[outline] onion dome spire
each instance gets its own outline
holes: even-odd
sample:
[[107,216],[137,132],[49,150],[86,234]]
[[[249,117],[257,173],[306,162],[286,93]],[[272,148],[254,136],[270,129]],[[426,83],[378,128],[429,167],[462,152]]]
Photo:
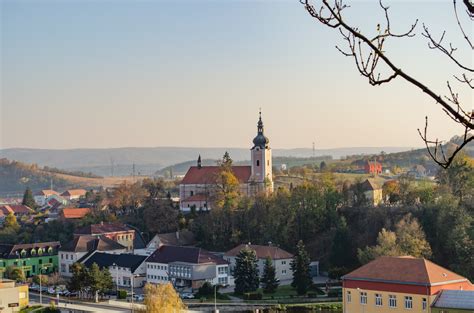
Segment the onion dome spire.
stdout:
[[269,139],[268,138],[264,136],[264,127],[262,119],[261,110],[259,112],[259,118],[257,126],[257,136],[253,139],[254,147],[259,147],[263,149],[267,148],[269,143]]

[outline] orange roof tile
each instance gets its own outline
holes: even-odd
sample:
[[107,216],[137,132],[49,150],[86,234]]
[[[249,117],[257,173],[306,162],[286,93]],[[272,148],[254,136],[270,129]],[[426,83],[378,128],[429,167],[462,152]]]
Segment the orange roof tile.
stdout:
[[461,276],[430,261],[422,258],[415,258],[410,256],[398,257],[392,257],[384,256],[368,263],[348,274],[343,276],[343,280],[360,280],[386,282],[418,284],[432,286],[437,285],[441,285],[455,282],[468,281],[465,277]]
[[91,212],[91,209],[89,208],[64,208],[62,211],[62,216],[67,219],[73,219],[82,218]]

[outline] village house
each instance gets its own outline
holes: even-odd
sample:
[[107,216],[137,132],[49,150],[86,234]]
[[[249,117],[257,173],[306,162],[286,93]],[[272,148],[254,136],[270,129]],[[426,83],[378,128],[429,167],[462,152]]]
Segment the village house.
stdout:
[[128,250],[124,246],[105,236],[81,235],[75,237],[74,240],[61,247],[59,250],[59,271],[61,276],[66,277],[72,277],[71,267],[73,263],[80,262],[85,257],[97,251],[102,252],[106,252],[110,254],[117,254],[124,253]]
[[54,196],[60,196],[59,193],[53,190],[42,190],[40,191],[35,193],[34,196],[34,200],[38,206],[42,206],[46,204],[46,201],[49,197]]
[[72,221],[79,220],[83,218],[92,211],[91,210],[90,208],[65,208],[60,211],[59,215],[59,219],[64,221],[69,220],[67,221]]
[[383,202],[383,188],[372,179],[367,179],[362,183],[361,188],[362,191],[364,196],[367,203],[373,206],[377,206]]
[[382,173],[382,164],[376,160],[372,161],[368,160],[364,165],[364,169],[365,173],[373,175],[378,175]]
[[78,200],[82,197],[85,197],[87,191],[83,189],[70,189],[68,190],[67,190],[61,194],[62,195],[60,196],[69,201]]
[[128,254],[112,254],[101,252],[95,252],[81,261],[81,263],[90,268],[95,263],[101,268],[108,268],[111,274],[114,283],[121,287],[131,287],[133,283],[133,288],[143,287],[146,280],[146,262],[147,256]]
[[9,204],[5,205],[0,205],[0,210],[3,214],[5,217],[11,213],[13,213],[17,218],[20,217],[28,215],[34,213],[34,210],[29,207],[25,205],[13,204]]
[[362,312],[370,313],[383,312],[403,313],[412,312],[429,312],[430,306],[442,290],[474,290],[474,287],[468,279],[448,270],[425,259],[407,256],[403,257],[380,257],[342,277],[343,283],[343,313]]
[[131,227],[127,225],[119,223],[106,223],[102,222],[99,224],[94,224],[86,226],[75,231],[74,236],[86,235],[90,235],[98,237],[100,236],[104,236],[124,246],[127,251],[133,251],[135,247],[138,248],[142,248],[146,245],[142,242],[143,238]]
[[246,244],[241,244],[225,253],[223,258],[228,261],[230,265],[231,271],[235,268],[236,258],[240,251],[246,248],[255,251],[258,261],[259,277],[263,276],[264,265],[267,257],[271,257],[275,271],[275,275],[282,285],[289,284],[293,278],[293,273],[290,265],[293,258],[292,254],[276,246],[268,245],[269,246]]
[[227,261],[207,251],[200,248],[162,245],[146,260],[146,274],[147,282],[157,284],[161,284],[171,282],[175,288],[196,290],[206,282],[216,285],[229,285],[229,265]]
[[[273,192],[272,163],[272,156],[268,138],[264,134],[264,127],[260,112],[257,128],[257,135],[253,140],[253,146],[251,149],[251,165],[245,166],[232,166],[232,171],[239,183],[239,187],[241,195],[251,196],[261,192]],[[215,191],[218,174],[220,170],[220,166],[202,166],[200,155],[196,166],[190,167],[180,184],[180,209],[184,212],[190,212],[193,207],[198,211],[211,209],[211,204],[212,196]]]
[[44,242],[42,243],[20,244],[0,244],[0,277],[3,277],[7,267],[12,266],[21,268],[27,277],[35,276],[41,273],[46,274],[57,271],[58,267],[58,250],[60,246],[60,242]]
[[184,246],[193,246],[197,244],[197,242],[195,238],[194,233],[188,230],[179,230],[175,232],[157,234],[151,239],[144,249],[138,249],[140,250],[135,249],[135,254],[150,255],[158,249],[161,245]]

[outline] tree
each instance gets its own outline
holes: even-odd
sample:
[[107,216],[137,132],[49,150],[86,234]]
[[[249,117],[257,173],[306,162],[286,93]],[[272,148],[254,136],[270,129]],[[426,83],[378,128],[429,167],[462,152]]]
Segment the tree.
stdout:
[[[449,167],[455,156],[460,151],[470,142],[474,140],[474,135],[470,134],[474,127],[474,112],[470,112],[468,108],[463,108],[461,101],[449,81],[447,82],[448,96],[443,97],[438,93],[433,91],[419,80],[408,74],[397,65],[387,56],[385,43],[393,38],[414,37],[418,19],[413,23],[405,33],[398,34],[392,33],[389,15],[389,7],[384,5],[381,0],[379,2],[381,8],[385,14],[385,25],[376,24],[376,34],[363,34],[358,27],[348,24],[343,13],[345,9],[351,7],[340,0],[321,0],[320,8],[315,8],[311,0],[300,0],[309,14],[318,21],[324,25],[339,31],[348,47],[346,51],[336,45],[336,48],[345,56],[353,58],[360,74],[368,79],[371,85],[378,86],[390,82],[399,77],[403,79],[423,92],[438,104],[449,117],[461,127],[463,135],[459,144],[448,147],[447,153],[443,141],[427,139],[428,117],[426,117],[424,131],[418,130],[420,136],[424,142],[431,157],[436,163],[445,168]],[[441,35],[439,40],[434,38],[427,26],[423,25],[422,35],[427,38],[429,48],[437,50],[447,56],[449,61],[453,63],[462,74],[453,75],[457,82],[467,89],[474,89],[473,78],[469,76],[474,72],[474,68],[468,66],[470,59],[465,63],[457,59],[455,53],[458,49],[451,44],[447,45],[443,42],[445,32]],[[453,0],[454,14],[468,49],[474,49],[473,43],[464,30],[457,11],[457,2]],[[468,17],[472,21],[474,14],[474,3],[469,0],[463,0]],[[380,72],[386,72],[386,68],[389,73],[383,76]]]
[[17,282],[24,282],[26,279],[24,271],[20,268],[15,266],[8,266],[6,269],[6,270],[5,274],[7,278],[13,280]]
[[185,310],[187,308],[175,290],[171,283],[154,285],[147,283],[144,288],[145,294],[145,298],[144,303],[146,307],[146,313],[178,313]]
[[233,209],[237,206],[239,198],[240,198],[239,183],[232,170],[232,160],[227,151],[223,157],[222,161],[219,161],[220,165],[220,169],[215,178],[215,182],[214,202],[218,207],[228,209]]
[[293,280],[291,285],[296,289],[298,294],[301,295],[305,294],[312,285],[312,281],[310,273],[310,259],[308,254],[305,249],[304,243],[300,240],[297,245],[297,250],[295,255],[291,263],[291,268],[293,272]]
[[256,252],[248,247],[245,247],[240,251],[236,257],[236,262],[234,270],[233,275],[235,279],[235,294],[241,294],[258,290],[259,284],[258,259],[257,260]]
[[278,287],[279,285],[279,281],[276,277],[275,267],[274,267],[272,259],[268,256],[265,261],[263,274],[261,279],[262,287],[265,293],[274,293]]
[[67,289],[71,291],[78,292],[83,290],[87,283],[88,277],[87,270],[83,264],[79,263],[75,263],[71,265],[72,276],[67,285]]
[[41,275],[41,274],[33,277],[33,281],[34,283],[39,285],[40,283],[44,286],[48,284],[48,276],[46,275]]
[[33,209],[37,208],[35,207],[37,206],[32,193],[31,189],[28,187],[27,187],[24,193],[22,204],[27,206]]
[[377,238],[377,245],[372,247],[367,247],[363,250],[359,249],[358,254],[359,261],[364,264],[381,256],[392,256],[409,255],[415,257],[429,258],[431,255],[431,248],[421,227],[416,219],[411,216],[411,214],[407,214],[397,223],[395,232],[389,231],[384,228],[383,227]]
[[18,231],[20,228],[19,223],[18,225],[17,219],[13,213],[14,212],[10,212],[5,219],[4,226],[4,228],[13,230],[14,231]]
[[86,270],[86,286],[89,287],[89,290],[92,296],[94,296],[97,294],[101,294],[108,290],[112,289],[114,284],[110,273],[107,268],[100,269],[96,263],[93,263],[91,267]]

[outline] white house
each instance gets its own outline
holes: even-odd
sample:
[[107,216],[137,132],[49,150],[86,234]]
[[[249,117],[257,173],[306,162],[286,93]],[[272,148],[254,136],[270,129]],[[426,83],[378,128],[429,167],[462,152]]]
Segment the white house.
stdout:
[[229,265],[225,260],[203,249],[192,247],[185,247],[162,245],[146,260],[146,274],[147,282],[156,284],[172,282],[175,287],[179,288],[196,290],[206,282],[216,285],[229,285]]
[[72,277],[71,266],[77,262],[81,262],[86,255],[91,254],[95,251],[101,251],[113,254],[118,254],[126,252],[126,248],[118,243],[104,236],[98,236],[84,235],[80,236],[76,236],[74,240],[65,245],[60,248],[58,253],[59,263],[59,272],[62,277]]
[[258,261],[259,276],[262,277],[265,263],[267,257],[271,257],[275,270],[276,278],[279,279],[281,285],[286,285],[291,283],[293,276],[290,265],[293,258],[292,254],[278,247],[269,245],[269,246],[245,244],[242,244],[224,253],[224,259],[229,262],[231,271],[234,269],[236,262],[236,258],[241,250],[247,248],[255,251]]
[[90,256],[81,262],[87,267],[91,267],[95,263],[101,268],[108,268],[111,274],[114,283],[121,287],[131,287],[133,283],[133,288],[143,287],[146,280],[146,262],[147,256],[121,253],[123,254],[112,254],[101,252],[95,252]]
[[46,204],[46,201],[49,197],[54,196],[58,196],[59,198],[59,193],[53,190],[42,190],[40,191],[35,193],[34,196],[34,201],[35,201],[37,205],[42,206]]
[[81,198],[81,197],[85,197],[85,196],[87,192],[85,189],[69,189],[62,193],[61,196],[69,201],[77,200]]

